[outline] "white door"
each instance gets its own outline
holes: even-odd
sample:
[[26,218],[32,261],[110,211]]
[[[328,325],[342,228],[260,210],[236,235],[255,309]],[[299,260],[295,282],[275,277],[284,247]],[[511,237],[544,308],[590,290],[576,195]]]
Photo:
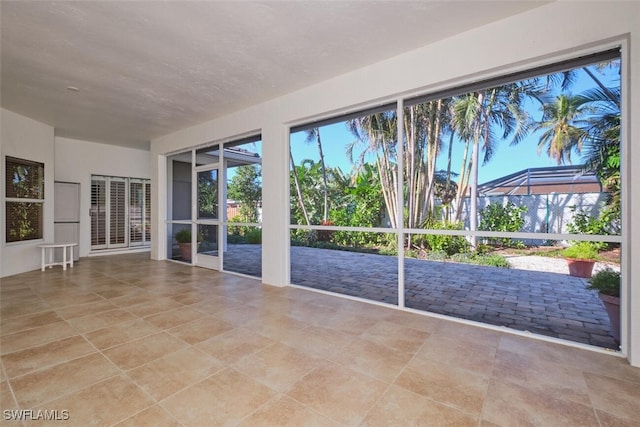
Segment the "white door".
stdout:
[[218,163],[195,168],[196,179],[194,180],[196,201],[195,208],[196,208],[195,225],[197,233],[192,239],[197,241],[191,243],[196,245],[196,251],[195,264],[201,266],[216,269],[220,269],[219,249],[221,220],[220,218],[221,194],[220,188],[222,180]]
[[[80,221],[80,183],[56,182],[54,184],[54,241],[62,243],[70,242],[79,243]],[[79,256],[79,252],[78,247],[74,247],[74,259],[77,260]],[[60,251],[56,251],[56,257],[61,259],[55,261],[62,261],[62,256]]]

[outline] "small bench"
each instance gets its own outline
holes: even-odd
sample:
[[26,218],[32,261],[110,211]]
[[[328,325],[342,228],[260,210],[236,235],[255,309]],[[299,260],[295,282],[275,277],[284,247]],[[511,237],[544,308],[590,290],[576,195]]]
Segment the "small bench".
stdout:
[[[41,271],[44,271],[46,267],[50,268],[56,265],[62,265],[64,271],[67,269],[67,263],[72,268],[74,264],[74,252],[73,247],[79,245],[76,243],[45,243],[37,245],[41,250]],[[54,259],[55,248],[62,248],[63,254],[63,258],[62,262],[55,262]],[[67,248],[69,248],[69,258],[67,258]],[[45,261],[47,257],[46,253],[48,250],[48,262]]]

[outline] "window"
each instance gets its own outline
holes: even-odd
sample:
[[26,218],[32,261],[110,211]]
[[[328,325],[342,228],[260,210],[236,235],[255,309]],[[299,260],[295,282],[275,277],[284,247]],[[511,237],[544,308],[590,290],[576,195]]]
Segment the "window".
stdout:
[[5,192],[6,210],[6,243],[40,239],[43,235],[44,176],[44,164],[32,161],[9,157],[7,155],[6,160]]

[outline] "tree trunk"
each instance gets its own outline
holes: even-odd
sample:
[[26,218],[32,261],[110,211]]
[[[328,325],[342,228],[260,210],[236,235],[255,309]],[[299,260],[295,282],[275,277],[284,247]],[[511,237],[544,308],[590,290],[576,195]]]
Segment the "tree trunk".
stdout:
[[306,222],[306,225],[310,225],[310,221],[303,199],[297,172],[292,153],[290,147],[290,159],[294,180],[295,185],[299,204]]
[[[452,129],[449,142],[448,153],[446,181],[445,189],[447,192],[451,183],[451,171],[452,155],[455,132]],[[453,200],[448,203],[446,210],[445,220],[450,221],[451,219],[451,207]]]
[[464,153],[461,165],[460,175],[460,179],[456,195],[456,208],[454,218],[455,222],[459,221],[461,217],[464,198],[466,198],[466,194],[468,186],[469,176],[471,169],[471,164],[468,164],[468,155],[469,151],[470,141],[466,141],[465,146]]
[[324,196],[323,217],[323,221],[326,223],[328,219],[328,189],[326,169],[325,164],[322,146],[319,128],[316,128],[315,131],[318,147],[320,159],[321,168],[322,172],[324,189]]

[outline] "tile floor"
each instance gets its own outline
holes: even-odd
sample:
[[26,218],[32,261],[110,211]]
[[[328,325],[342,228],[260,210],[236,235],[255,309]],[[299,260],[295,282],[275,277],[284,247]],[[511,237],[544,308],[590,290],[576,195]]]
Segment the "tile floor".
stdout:
[[[640,426],[640,371],[619,357],[564,346],[299,289],[262,286],[258,281],[168,262],[149,261],[147,254],[82,259],[72,270],[37,271],[1,279],[1,353],[0,392],[2,415],[0,425],[149,426],[262,426],[406,425],[504,426],[534,425],[543,426]],[[34,419],[45,409],[67,421],[13,421],[5,419],[19,409]]]

